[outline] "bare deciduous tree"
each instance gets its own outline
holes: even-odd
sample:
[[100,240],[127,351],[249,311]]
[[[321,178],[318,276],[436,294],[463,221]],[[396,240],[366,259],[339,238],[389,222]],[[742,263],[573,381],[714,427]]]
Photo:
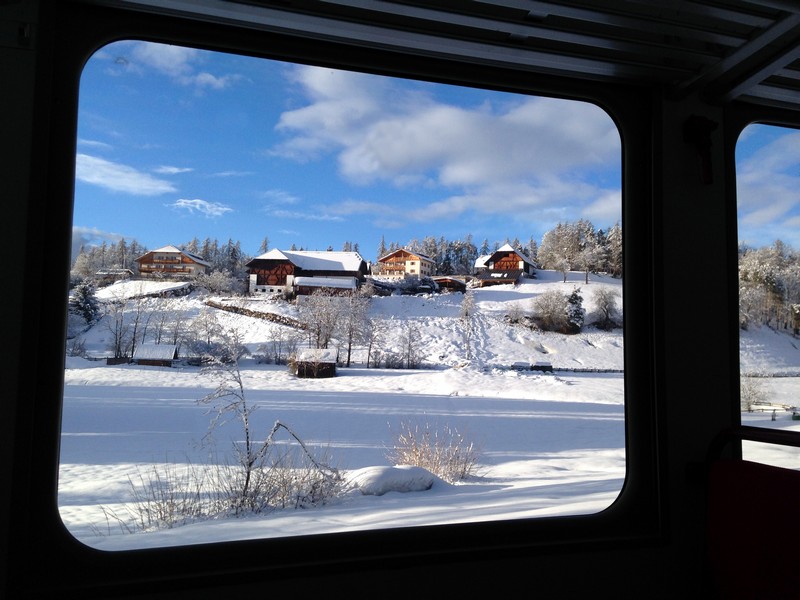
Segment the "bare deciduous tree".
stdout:
[[613,289],[605,287],[594,289],[593,298],[596,308],[600,315],[600,319],[595,324],[599,329],[610,330],[615,326],[614,317],[618,309],[615,301],[619,297],[619,293]]
[[342,308],[342,299],[323,290],[317,290],[310,295],[298,297],[298,306],[301,320],[306,324],[309,342],[309,346],[322,349],[327,348],[336,330]]
[[567,296],[564,294],[555,290],[551,290],[543,293],[535,298],[534,297],[533,304],[534,315],[541,329],[549,331],[565,331],[567,326]]
[[467,290],[464,294],[461,305],[460,315],[460,319],[465,346],[466,359],[471,360],[471,344],[473,335],[474,321],[476,317],[476,308],[474,294],[473,290]]

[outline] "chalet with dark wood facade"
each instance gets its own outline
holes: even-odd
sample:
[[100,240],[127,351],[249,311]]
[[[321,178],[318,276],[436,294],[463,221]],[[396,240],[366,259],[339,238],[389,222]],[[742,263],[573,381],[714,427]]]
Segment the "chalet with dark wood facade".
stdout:
[[181,250],[173,245],[169,245],[158,249],[151,251],[136,259],[141,277],[160,277],[180,279],[191,278],[207,273],[212,266],[197,255]]
[[249,290],[251,294],[308,294],[317,289],[326,289],[338,292],[356,290],[363,282],[368,272],[367,262],[356,252],[312,251],[282,251],[274,249],[251,260],[247,265],[249,277]]
[[476,262],[476,279],[479,287],[483,287],[501,284],[514,284],[527,277],[534,277],[535,265],[523,254],[514,249],[510,244],[506,244],[490,255],[481,257]]

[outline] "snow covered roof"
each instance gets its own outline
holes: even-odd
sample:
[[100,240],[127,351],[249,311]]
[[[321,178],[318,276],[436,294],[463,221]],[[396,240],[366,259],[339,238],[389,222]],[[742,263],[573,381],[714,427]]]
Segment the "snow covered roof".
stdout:
[[432,258],[420,252],[413,251],[406,248],[401,248],[388,253],[383,256],[378,258],[378,262],[382,262],[386,260],[390,257],[400,252],[404,252],[418,257],[423,260],[434,262]]
[[125,299],[174,293],[190,288],[192,284],[189,282],[137,280],[128,279],[109,286],[103,287],[96,292],[96,296],[99,300],[106,301],[108,300],[117,301]]
[[266,260],[288,260],[300,269],[312,271],[343,271],[356,272],[360,270],[364,260],[358,252],[314,251],[284,251],[273,249],[264,254],[257,256],[255,260],[261,259]]
[[133,356],[134,361],[142,359],[149,360],[169,360],[175,358],[177,351],[177,346],[173,344],[140,344],[136,349]]
[[170,253],[175,254],[175,253],[184,255],[190,258],[195,262],[210,267],[211,264],[198,255],[193,253],[182,250],[173,245],[168,245],[148,252],[138,259],[138,260],[149,254],[156,253]]
[[307,349],[298,353],[297,360],[301,362],[331,363],[335,363],[337,359],[337,355],[335,351],[331,349]]
[[[513,252],[518,256],[525,262],[533,266],[532,261],[524,254],[520,252],[510,245],[511,244],[506,243],[495,251],[491,256],[498,253],[502,253]],[[479,266],[485,266],[485,261],[483,265]],[[476,262],[476,266],[478,266],[477,261]],[[487,257],[487,259],[491,257]]]
[[474,266],[477,268],[481,267],[485,267],[488,260],[491,256],[492,255],[480,255],[475,261]]
[[168,245],[157,249],[151,251],[151,252],[174,253],[180,253],[181,251],[180,249],[172,245]]
[[353,277],[309,277],[301,276],[294,279],[294,284],[298,286],[311,287],[325,287],[330,288],[353,289],[357,287],[356,279]]

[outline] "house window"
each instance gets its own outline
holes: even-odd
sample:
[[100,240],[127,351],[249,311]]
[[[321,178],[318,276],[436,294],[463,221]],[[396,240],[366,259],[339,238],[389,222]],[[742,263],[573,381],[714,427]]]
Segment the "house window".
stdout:
[[[584,272],[559,272],[559,254],[534,282],[516,286],[501,277],[474,293],[475,309],[465,311],[460,298],[409,296],[401,259],[389,263],[395,286],[386,285],[356,317],[352,338],[344,327],[321,331],[355,313],[347,296],[272,304],[225,289],[222,309],[193,294],[176,302],[131,296],[82,334],[89,358],[120,358],[134,345],[172,334],[180,337],[187,364],[168,376],[137,366],[136,376],[67,359],[65,371],[59,483],[62,519],[70,531],[87,546],[108,543],[96,533],[114,519],[138,532],[107,546],[130,548],[158,544],[164,532],[148,531],[123,508],[111,516],[107,508],[132,506],[129,481],[143,481],[143,494],[162,490],[146,473],[170,475],[175,485],[197,472],[204,483],[233,470],[234,477],[205,492],[212,499],[236,489],[244,448],[237,440],[263,442],[276,421],[291,427],[291,436],[279,427],[275,449],[286,462],[264,466],[287,477],[301,468],[332,498],[311,498],[301,481],[274,505],[272,498],[228,498],[198,508],[224,523],[232,510],[259,508],[248,522],[248,538],[347,532],[357,520],[359,529],[407,527],[409,506],[414,503],[415,525],[435,525],[599,513],[616,501],[627,475],[622,276],[594,276],[587,287]],[[470,272],[478,255],[475,240],[542,239],[555,225],[593,215],[592,233],[610,230],[621,218],[621,139],[612,117],[587,102],[389,77],[134,41],[121,41],[105,47],[88,60],[81,79],[73,227],[78,247],[99,246],[123,232],[145,248],[207,239],[217,249],[210,274],[223,281],[238,269],[237,239],[245,255],[256,256],[268,215],[271,248],[329,248],[353,241],[377,254],[382,233],[440,252],[457,275]],[[582,292],[588,320],[567,336],[560,308],[548,333],[531,326],[535,299],[547,290],[564,295],[563,279]],[[386,494],[379,472],[408,476],[408,469],[392,470],[414,455],[414,438],[435,450],[456,451],[444,468],[424,461],[420,478],[398,484],[420,487],[407,494]],[[285,364],[308,346],[338,349],[340,383],[294,378]],[[226,410],[215,391],[235,400],[242,389],[252,413],[246,434]],[[170,540],[197,540],[211,530],[189,518],[170,529]],[[599,319],[594,290],[608,290],[611,319],[601,330],[589,329],[588,318]],[[542,359],[552,361],[556,374],[510,370],[520,360],[529,366]],[[369,501],[341,493],[335,473],[358,485]],[[497,194],[513,194],[514,219],[497,210]],[[202,368],[218,352],[223,388]],[[432,272],[433,263],[411,260],[409,273]],[[316,264],[342,259],[325,250],[308,261]],[[218,447],[202,446],[211,424]],[[239,341],[252,353],[235,364]],[[232,527],[215,539],[237,539],[239,528]],[[296,505],[314,506],[314,511],[293,511]],[[427,481],[448,493],[428,490]],[[272,314],[268,320],[244,312]]]
[[[800,220],[800,176],[800,153],[800,130],[754,122],[740,133],[736,149],[738,235],[740,386],[741,423],[745,425],[775,429],[796,430],[800,422],[800,353],[797,349],[800,332],[800,230],[797,225]],[[742,452],[745,459],[796,469],[800,462],[800,452],[797,448],[743,441]]]

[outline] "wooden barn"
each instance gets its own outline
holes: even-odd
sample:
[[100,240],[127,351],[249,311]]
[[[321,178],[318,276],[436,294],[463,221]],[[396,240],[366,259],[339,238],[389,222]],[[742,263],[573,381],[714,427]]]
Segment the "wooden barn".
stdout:
[[[251,294],[304,293],[309,289],[316,289],[323,287],[338,289],[345,285],[351,289],[355,289],[362,284],[368,273],[367,262],[356,252],[314,251],[282,251],[274,249],[251,260],[247,265],[249,277],[249,290]],[[311,282],[310,278],[326,278],[331,285],[323,286],[321,281]],[[297,290],[296,281],[302,282],[304,287]]]
[[336,376],[336,370],[337,356],[335,350],[325,349],[308,349],[299,353],[295,360],[290,363],[289,367],[291,372],[299,378],[327,378]]
[[178,357],[177,345],[171,344],[140,344],[136,349],[133,356],[132,362],[139,365],[152,366],[161,366],[172,367],[174,362]]

